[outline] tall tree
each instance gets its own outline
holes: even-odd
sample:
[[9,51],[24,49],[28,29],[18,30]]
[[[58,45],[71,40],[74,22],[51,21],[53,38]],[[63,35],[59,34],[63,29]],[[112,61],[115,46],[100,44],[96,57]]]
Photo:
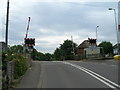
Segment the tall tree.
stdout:
[[107,54],[111,54],[109,53],[113,54],[113,46],[111,42],[104,41],[102,42],[97,46],[102,47],[103,47],[104,53]]
[[45,60],[47,61],[51,61],[52,59],[52,55],[49,53],[45,53]]
[[56,48],[56,50],[54,52],[54,56],[55,60],[63,60],[62,53],[61,49],[60,48]]
[[38,52],[34,47],[33,50],[33,54],[32,52],[33,60],[45,61],[44,60],[46,59],[44,54],[40,52]]
[[58,60],[63,59],[64,59],[68,60],[73,59],[74,55],[76,52],[76,50],[77,44],[70,40],[65,40],[63,44],[60,44],[60,47],[55,50],[54,55],[58,57],[55,59],[60,59]]
[[15,46],[11,46],[8,51],[9,52],[13,53],[16,54],[14,53],[18,54],[22,54],[23,52],[23,46],[21,45],[13,45]]

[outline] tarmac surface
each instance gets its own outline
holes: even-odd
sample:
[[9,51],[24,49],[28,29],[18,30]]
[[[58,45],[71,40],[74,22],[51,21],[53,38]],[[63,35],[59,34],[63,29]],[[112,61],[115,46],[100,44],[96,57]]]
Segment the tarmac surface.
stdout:
[[[119,67],[118,62],[120,61],[111,60],[107,60],[97,61],[93,60],[87,61],[89,60],[79,61],[75,61],[71,60],[73,61],[33,61],[32,64],[33,64],[31,69],[28,70],[22,79],[20,83],[17,88],[119,88],[120,82],[119,84],[118,78],[119,80],[119,75],[118,71]],[[95,74],[92,73],[94,72]],[[105,80],[107,79],[108,81]],[[101,76],[98,76],[99,75]]]

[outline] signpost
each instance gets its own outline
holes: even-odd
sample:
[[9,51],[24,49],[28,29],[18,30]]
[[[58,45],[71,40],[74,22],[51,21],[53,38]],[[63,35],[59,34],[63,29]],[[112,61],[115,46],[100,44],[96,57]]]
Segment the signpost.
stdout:
[[29,53],[32,53],[33,49],[33,46],[35,46],[35,38],[28,38],[28,32],[30,25],[31,17],[28,17],[28,22],[26,34],[24,40],[24,51],[27,50],[28,50]]

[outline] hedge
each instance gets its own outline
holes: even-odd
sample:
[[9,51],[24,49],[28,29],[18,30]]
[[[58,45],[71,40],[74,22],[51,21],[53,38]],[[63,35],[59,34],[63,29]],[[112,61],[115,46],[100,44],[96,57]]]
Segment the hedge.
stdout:
[[7,62],[12,61],[16,62],[15,63],[14,72],[14,79],[18,79],[20,76],[24,75],[25,71],[26,72],[28,64],[27,66],[27,64],[25,56],[21,54],[16,54],[14,55],[8,54],[8,57],[7,55],[6,57],[4,52],[2,55],[2,69],[5,70],[7,69]]
[[18,79],[20,76],[24,75],[27,69],[27,64],[25,56],[21,55],[16,55],[16,57],[15,55],[13,59],[15,62],[14,75],[14,79]]

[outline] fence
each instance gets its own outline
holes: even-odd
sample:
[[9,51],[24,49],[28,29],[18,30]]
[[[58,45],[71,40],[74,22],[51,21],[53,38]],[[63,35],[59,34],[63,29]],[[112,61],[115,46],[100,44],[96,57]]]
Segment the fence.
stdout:
[[76,55],[75,58],[75,60],[79,60],[86,59],[85,55]]
[[32,54],[26,54],[26,60],[29,68],[31,65],[31,60],[32,62],[31,55]]
[[9,84],[13,84],[12,83],[14,79],[14,73],[15,61],[10,61],[8,62],[7,63],[7,76],[9,81],[8,82]]
[[104,55],[100,54],[90,54],[86,55],[86,58],[89,59],[104,59],[105,58]]
[[105,58],[104,54],[88,54],[86,55],[77,55],[75,56],[75,60],[90,59],[95,60],[101,59],[105,59]]

